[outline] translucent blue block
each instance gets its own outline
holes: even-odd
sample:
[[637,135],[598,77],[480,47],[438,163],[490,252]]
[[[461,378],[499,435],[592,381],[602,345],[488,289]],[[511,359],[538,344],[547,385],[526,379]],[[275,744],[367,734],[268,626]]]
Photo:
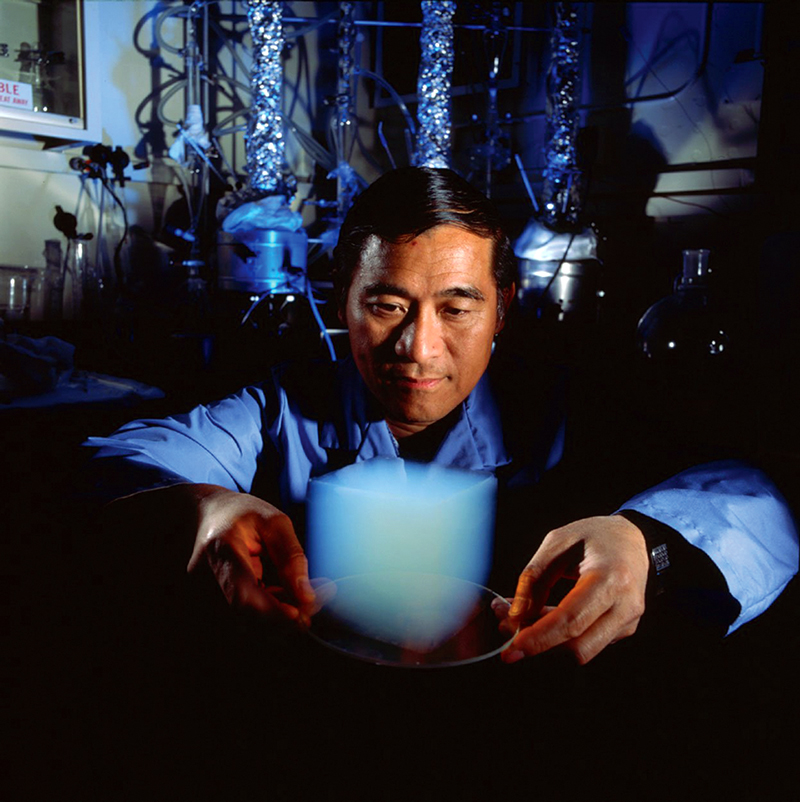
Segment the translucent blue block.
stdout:
[[311,577],[338,580],[359,575],[358,593],[348,590],[348,599],[333,603],[337,613],[352,629],[391,643],[411,644],[420,653],[430,650],[461,628],[477,603],[474,588],[447,583],[446,576],[484,585],[491,567],[496,499],[496,479],[488,474],[382,458],[358,463],[311,481],[308,500],[307,552]]

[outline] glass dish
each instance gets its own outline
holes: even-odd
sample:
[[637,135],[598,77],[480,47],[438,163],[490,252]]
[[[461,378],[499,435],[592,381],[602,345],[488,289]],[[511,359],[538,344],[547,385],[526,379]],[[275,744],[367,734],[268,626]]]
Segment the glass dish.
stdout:
[[498,614],[492,604],[509,606],[506,600],[488,588],[469,581],[440,575],[391,572],[381,572],[347,577],[317,585],[317,595],[322,607],[312,618],[310,632],[313,638],[326,646],[355,658],[377,664],[411,668],[429,668],[461,665],[484,660],[500,653],[514,637],[500,630]]

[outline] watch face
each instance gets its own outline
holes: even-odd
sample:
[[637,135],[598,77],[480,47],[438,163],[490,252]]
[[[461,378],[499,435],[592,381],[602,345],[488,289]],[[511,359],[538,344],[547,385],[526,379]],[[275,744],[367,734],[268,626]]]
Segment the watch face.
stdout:
[[660,574],[665,570],[670,567],[670,563],[668,551],[666,544],[661,544],[651,550],[651,558],[656,574]]

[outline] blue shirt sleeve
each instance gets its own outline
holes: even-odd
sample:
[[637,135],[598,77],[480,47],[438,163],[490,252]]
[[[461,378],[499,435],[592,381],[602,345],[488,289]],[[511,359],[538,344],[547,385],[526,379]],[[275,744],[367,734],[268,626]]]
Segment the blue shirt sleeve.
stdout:
[[248,387],[237,394],[210,405],[197,407],[189,413],[157,420],[147,419],[137,420],[123,426],[109,437],[91,437],[83,445],[98,448],[94,460],[97,476],[107,471],[108,479],[105,495],[110,498],[144,489],[188,482],[216,484],[232,490],[250,492],[264,445],[262,431],[268,428],[265,419],[267,400],[263,387]]
[[729,629],[729,633],[766,610],[798,571],[798,530],[787,503],[770,479],[761,471],[743,462],[731,460],[700,465],[683,472],[636,496],[622,506],[621,510],[636,510],[677,530],[687,541],[707,554],[722,572],[731,594],[741,605],[741,613]]

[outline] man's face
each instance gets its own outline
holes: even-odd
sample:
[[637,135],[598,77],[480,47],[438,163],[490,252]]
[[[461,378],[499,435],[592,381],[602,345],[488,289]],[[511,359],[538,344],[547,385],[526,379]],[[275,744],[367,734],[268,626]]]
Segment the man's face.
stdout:
[[488,365],[494,335],[503,327],[498,315],[498,292],[492,272],[492,241],[454,226],[442,224],[403,244],[389,244],[375,238],[369,242],[352,278],[341,318],[348,327],[351,348],[361,376],[384,408],[390,428],[397,438],[412,434],[445,417],[469,395]]

